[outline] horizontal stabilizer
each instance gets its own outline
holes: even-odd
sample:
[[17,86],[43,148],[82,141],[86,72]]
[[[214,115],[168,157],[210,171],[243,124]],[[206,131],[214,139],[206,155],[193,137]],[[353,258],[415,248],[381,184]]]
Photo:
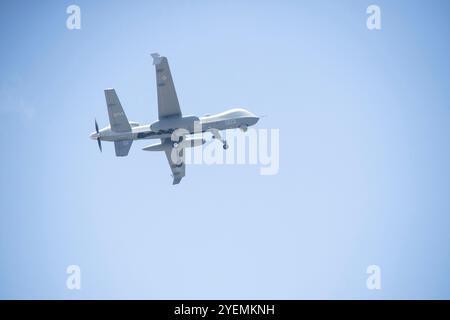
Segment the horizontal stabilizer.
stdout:
[[130,124],[124,111],[117,95],[114,89],[105,89],[105,95],[107,106],[109,118],[110,122],[111,130],[117,132],[130,132],[131,128]]

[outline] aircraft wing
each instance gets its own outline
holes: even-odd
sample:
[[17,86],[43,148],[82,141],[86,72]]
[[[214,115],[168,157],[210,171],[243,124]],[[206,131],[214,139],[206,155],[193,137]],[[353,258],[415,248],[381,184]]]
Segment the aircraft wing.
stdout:
[[[181,179],[185,176],[185,168],[184,153],[184,149],[180,150],[177,158],[172,159],[172,153],[174,149],[175,148],[167,148],[165,151],[166,157],[169,163],[172,173],[173,179],[173,183],[174,185],[180,183]],[[162,143],[171,143],[171,139],[162,139]]]
[[156,73],[157,92],[158,102],[158,113],[159,119],[163,119],[169,117],[181,117],[182,115],[180,108],[168,62],[167,57],[161,57],[159,54],[155,53],[152,55]]

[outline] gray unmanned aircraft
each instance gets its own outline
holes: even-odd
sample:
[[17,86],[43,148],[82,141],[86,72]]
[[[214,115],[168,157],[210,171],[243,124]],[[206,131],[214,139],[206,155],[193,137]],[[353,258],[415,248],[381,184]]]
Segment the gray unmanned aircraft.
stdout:
[[[221,140],[224,150],[228,148],[226,140],[221,137],[220,130],[233,129],[238,128],[245,132],[249,126],[256,124],[259,118],[252,113],[244,109],[232,109],[218,114],[201,117],[193,116],[182,116],[167,58],[155,53],[152,55],[156,73],[157,94],[158,102],[158,121],[148,125],[142,125],[138,123],[129,121],[114,89],[105,89],[105,95],[110,125],[102,129],[98,127],[97,121],[95,121],[95,132],[90,135],[91,139],[97,140],[100,151],[102,151],[101,141],[114,141],[116,156],[120,157],[127,156],[131,147],[133,140],[150,139],[160,139],[160,143],[155,144],[144,147],[144,151],[164,151],[172,171],[173,184],[178,184],[185,175],[184,148],[197,146],[206,143],[203,138],[187,138],[188,135],[211,131],[213,139]],[[172,156],[177,153],[177,157]]]

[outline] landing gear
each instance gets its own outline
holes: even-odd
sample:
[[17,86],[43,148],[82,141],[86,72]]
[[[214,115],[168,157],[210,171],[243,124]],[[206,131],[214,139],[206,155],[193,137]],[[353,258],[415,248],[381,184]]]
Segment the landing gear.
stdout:
[[210,131],[211,131],[213,135],[212,136],[213,139],[217,139],[221,141],[223,145],[223,149],[225,150],[229,147],[226,141],[221,136],[219,130],[215,129],[211,129]]
[[172,146],[173,148],[177,148],[179,145],[183,140],[183,136],[179,136],[174,138],[178,138],[178,140],[174,139],[176,140],[172,142]]
[[248,129],[249,128],[245,125],[241,125],[239,128],[244,132],[246,132]]

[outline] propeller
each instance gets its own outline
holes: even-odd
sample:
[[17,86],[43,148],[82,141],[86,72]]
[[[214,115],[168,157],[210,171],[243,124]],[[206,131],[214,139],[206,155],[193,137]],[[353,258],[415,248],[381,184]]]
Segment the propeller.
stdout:
[[97,135],[97,140],[100,151],[102,152],[102,148],[101,141],[99,135],[99,129],[98,124],[95,118],[95,126],[96,132],[98,136]]

